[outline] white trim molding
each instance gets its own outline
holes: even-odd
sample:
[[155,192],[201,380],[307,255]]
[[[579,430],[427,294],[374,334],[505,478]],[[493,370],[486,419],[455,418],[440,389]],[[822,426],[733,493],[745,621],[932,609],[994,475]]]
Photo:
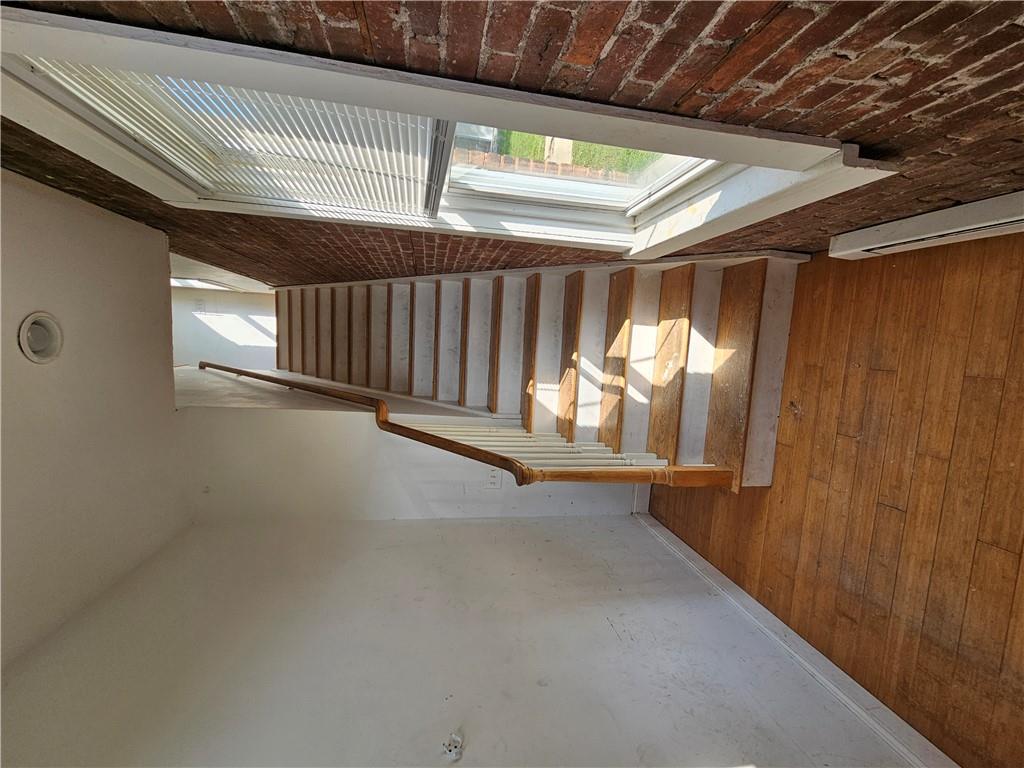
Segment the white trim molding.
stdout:
[[1024,192],[1016,192],[903,219],[831,237],[829,256],[844,259],[859,259],[950,243],[1014,233],[1024,232]]
[[709,586],[742,612],[783,649],[805,670],[913,768],[958,768],[956,763],[844,672],[736,584],[731,581],[700,555],[648,514],[633,512],[638,521],[678,559],[701,576]]

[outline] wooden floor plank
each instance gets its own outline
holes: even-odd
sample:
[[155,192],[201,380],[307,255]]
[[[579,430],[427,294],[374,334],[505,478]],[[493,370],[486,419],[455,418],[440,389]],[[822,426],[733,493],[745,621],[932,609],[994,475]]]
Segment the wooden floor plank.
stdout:
[[945,261],[945,255],[930,249],[905,260],[914,264],[914,291],[909,300],[909,314],[903,339],[892,412],[886,443],[882,475],[879,490],[879,502],[905,511],[909,500],[912,472],[916,453],[932,347],[934,343]]
[[556,416],[556,430],[569,442],[574,442],[579,381],[580,339],[582,320],[584,274],[581,270],[565,276],[563,297],[558,404]]
[[856,657],[856,641],[863,603],[863,595],[877,503],[878,484],[881,473],[885,437],[888,426],[895,383],[895,372],[887,370],[869,370],[866,382],[866,393],[861,436],[859,440],[857,465],[844,544],[836,606],[839,631],[833,645],[833,661],[846,671],[850,670]]
[[988,743],[993,746],[988,752],[996,764],[1008,768],[1020,766],[1021,745],[1024,745],[1024,557],[1020,557],[1012,607],[1002,661],[1001,671],[991,725],[988,732]]
[[1024,271],[1024,244],[1018,246],[1019,241],[1011,237],[982,240],[977,245],[983,259],[966,364],[966,376],[1003,378],[1006,374]]
[[523,356],[521,398],[521,415],[523,428],[529,432],[533,432],[533,414],[536,391],[536,355],[539,311],[540,285],[540,274],[534,274],[527,278],[524,303]]
[[903,346],[904,331],[911,303],[911,299],[917,289],[914,270],[914,260],[898,256],[882,258],[881,292],[879,298],[879,306],[886,309],[878,314],[869,360],[871,369],[896,371],[898,367]]
[[918,441],[918,450],[940,458],[949,458],[951,450],[967,357],[981,267],[983,260],[980,252],[959,243],[949,247],[944,274],[937,326],[932,349]]
[[695,267],[692,263],[663,272],[660,290],[659,311],[647,449],[672,464],[676,463],[686,361],[690,332],[690,315]]
[[881,259],[870,259],[865,261],[856,274],[856,285],[854,298],[851,308],[851,322],[843,390],[837,428],[839,433],[852,437],[858,437],[862,431],[864,410],[867,393],[867,380],[874,340],[874,331],[878,318],[880,286],[883,265]]
[[814,590],[813,619],[808,640],[823,653],[830,654],[836,621],[836,597],[838,592],[840,568],[848,523],[854,480],[856,471],[858,447],[857,440],[845,435],[837,435],[825,514],[825,529],[822,537]]
[[947,485],[940,520],[912,695],[935,718],[944,719],[949,702],[949,682],[952,678],[963,617],[970,581],[971,568],[980,521],[982,501],[991,454],[1002,389],[1002,380],[968,377],[964,381],[960,408],[949,466]]
[[[846,370],[846,364],[857,281],[853,263],[834,259],[825,323],[817,321],[822,308],[817,306],[817,311],[808,324],[823,324],[827,341],[822,358],[822,369],[812,443],[809,473],[812,478],[828,483],[831,469],[833,452],[838,432]],[[806,401],[806,395],[802,394],[798,406],[802,414],[810,408]],[[784,411],[788,406],[788,401],[783,399]]]
[[1000,674],[1020,561],[1019,555],[979,541],[974,555],[967,598],[956,656],[956,665],[949,688],[949,705],[943,729],[961,734],[974,754],[983,754],[988,743],[989,728],[999,697]]
[[764,546],[775,554],[763,567],[760,589],[764,604],[784,621],[789,621],[805,515],[807,511],[807,493],[810,480],[809,469],[818,399],[822,370],[820,365],[804,364],[803,391],[808,398],[806,406],[801,408],[805,417],[799,420],[792,448],[787,452],[777,451],[778,458],[788,453],[789,461],[780,463],[777,458],[774,473],[773,492],[769,501],[769,510]]
[[705,453],[706,462],[731,469],[734,474],[733,490],[738,491],[742,478],[753,376],[766,272],[766,260],[757,260],[724,269],[720,299],[714,374],[712,379]]
[[999,413],[979,536],[981,540],[1012,552],[1021,553],[1024,542],[1024,454],[1024,292],[1017,301],[1017,312],[1009,350],[1003,396]]
[[873,693],[878,691],[881,680],[881,672],[894,592],[905,518],[905,511],[880,504],[876,508],[857,641],[857,650],[853,662],[853,675],[866,688]]
[[621,449],[626,373],[628,363],[631,332],[632,303],[635,283],[635,268],[629,268],[613,273],[610,277],[606,329],[604,366],[598,440],[617,452]]
[[[652,496],[651,511],[669,509],[666,525],[831,658],[840,661],[889,707],[965,766],[1021,767],[1024,763],[1024,528],[1024,311],[1014,252],[1024,246],[1024,235],[937,246],[891,258],[800,266],[776,451],[777,483],[768,489],[743,489],[739,492],[664,489]],[[886,262],[911,270],[912,291],[882,269]],[[892,405],[887,423],[876,406],[888,386],[879,377],[892,379]],[[803,428],[814,419],[810,462],[801,461]],[[797,539],[800,553],[791,579],[788,565]],[[811,350],[816,338],[824,338],[820,358]]]

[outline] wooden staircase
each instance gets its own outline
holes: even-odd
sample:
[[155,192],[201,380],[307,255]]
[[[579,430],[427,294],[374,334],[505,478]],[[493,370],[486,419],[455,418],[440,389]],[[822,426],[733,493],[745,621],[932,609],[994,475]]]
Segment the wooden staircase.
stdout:
[[705,484],[739,487],[771,484],[776,428],[797,263],[777,258],[747,261],[545,271],[484,276],[417,278],[371,283],[277,289],[278,368],[346,385],[460,406],[468,416],[490,416],[489,421],[457,415],[442,423],[395,419],[421,432],[510,458],[552,480],[559,471],[608,470],[622,481],[682,483]]

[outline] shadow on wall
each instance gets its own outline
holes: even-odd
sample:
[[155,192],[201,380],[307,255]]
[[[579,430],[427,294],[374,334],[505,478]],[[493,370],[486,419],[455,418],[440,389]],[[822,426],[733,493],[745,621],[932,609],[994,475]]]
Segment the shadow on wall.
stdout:
[[273,294],[264,294],[172,288],[172,305],[174,365],[193,365],[204,359],[244,368],[273,369],[276,364],[276,319]]

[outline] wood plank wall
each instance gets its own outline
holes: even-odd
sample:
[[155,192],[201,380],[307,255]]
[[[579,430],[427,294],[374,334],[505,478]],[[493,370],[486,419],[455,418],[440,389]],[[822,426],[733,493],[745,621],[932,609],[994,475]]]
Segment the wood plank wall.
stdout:
[[729,491],[652,488],[651,513],[963,766],[1024,766],[1024,392],[1024,235],[1013,235],[850,263],[818,256],[799,269],[776,452],[774,486]]

